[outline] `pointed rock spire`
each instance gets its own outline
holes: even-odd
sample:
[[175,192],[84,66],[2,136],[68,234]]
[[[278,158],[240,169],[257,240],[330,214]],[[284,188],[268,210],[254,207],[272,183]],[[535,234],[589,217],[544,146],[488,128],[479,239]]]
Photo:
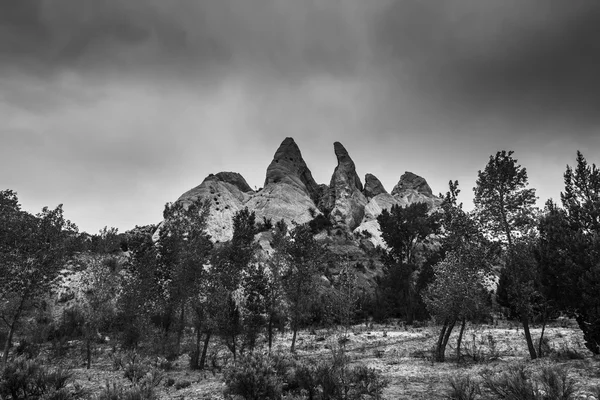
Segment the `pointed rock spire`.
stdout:
[[268,167],[264,186],[275,183],[281,182],[290,184],[306,192],[311,199],[315,200],[318,195],[318,186],[305,162],[299,149],[293,138],[287,137],[281,144],[277,150],[271,163]]
[[362,193],[363,187],[359,177],[356,172],[355,164],[342,144],[338,142],[334,142],[334,149],[338,162],[331,179],[329,190],[329,197],[325,208],[331,210],[330,217],[333,223],[337,226],[346,230],[351,231],[361,223],[364,214],[364,210],[367,200]]
[[365,177],[365,184],[364,188],[363,193],[368,199],[370,199],[380,194],[387,193],[387,192],[380,181],[377,177],[369,173],[367,173]]

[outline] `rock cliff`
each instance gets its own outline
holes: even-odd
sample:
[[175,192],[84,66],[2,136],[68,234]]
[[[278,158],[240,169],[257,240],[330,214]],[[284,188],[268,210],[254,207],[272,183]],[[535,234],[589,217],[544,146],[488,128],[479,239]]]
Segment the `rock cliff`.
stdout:
[[[390,194],[385,189],[380,181],[373,174],[366,174],[364,185],[357,174],[355,164],[345,147],[339,142],[334,143],[334,153],[337,159],[337,165],[332,175],[330,185],[316,184],[298,146],[292,138],[286,138],[278,148],[266,172],[264,188],[257,192],[253,191],[246,181],[238,172],[222,172],[211,174],[198,186],[181,195],[178,201],[187,202],[200,198],[208,199],[211,203],[207,229],[214,241],[222,242],[230,239],[233,233],[232,219],[236,212],[246,207],[255,212],[258,220],[269,219],[274,223],[282,219],[289,225],[307,223],[317,216],[324,213],[329,219],[337,233],[346,232],[346,237],[366,231],[369,242],[373,245],[385,245],[381,239],[377,217],[384,209],[388,209],[397,204],[404,206],[417,202],[424,202],[434,209],[442,200],[432,195],[432,191],[424,178],[410,172],[404,173]],[[319,236],[328,237],[327,231]]]

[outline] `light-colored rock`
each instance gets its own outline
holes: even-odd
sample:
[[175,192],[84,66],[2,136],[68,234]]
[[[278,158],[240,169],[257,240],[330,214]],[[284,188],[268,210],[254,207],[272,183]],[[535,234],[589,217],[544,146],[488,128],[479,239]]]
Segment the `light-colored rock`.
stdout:
[[386,194],[388,193],[385,189],[382,184],[377,177],[372,174],[367,173],[365,177],[365,184],[364,188],[363,193],[369,200],[380,194]]
[[287,137],[281,144],[277,150],[271,163],[267,169],[266,177],[264,187],[274,184],[285,183],[303,191],[315,202],[319,192],[319,186],[314,180],[311,173],[302,157],[300,150],[292,138]]
[[237,212],[245,207],[245,203],[250,199],[253,193],[249,186],[240,174],[228,172],[222,172],[215,175],[210,175],[198,186],[183,194],[177,201],[182,201],[184,205],[199,198],[210,200],[210,210],[207,223],[207,230],[210,235],[212,240],[216,242],[221,242],[229,240],[233,235],[233,217]]
[[263,190],[253,196],[245,205],[252,211],[256,213],[257,220],[261,220],[265,217],[275,223],[280,220],[283,219],[290,228],[297,224],[302,224],[312,220],[311,210],[316,215],[320,214],[314,203],[305,191],[296,185],[282,182],[268,184]]
[[370,236],[369,240],[376,246],[386,247],[385,243],[381,237],[381,233],[379,224],[377,218],[382,212],[384,210],[390,210],[393,205],[399,204],[398,200],[389,194],[387,193],[381,193],[371,199],[365,207],[364,217],[361,223],[354,231],[360,233],[364,231],[368,232]]
[[414,203],[426,203],[432,209],[438,207],[441,203],[441,199],[433,195],[432,191],[425,179],[411,172],[406,171],[401,177],[398,183],[392,190],[392,196],[397,199],[399,203],[404,207]]
[[367,203],[367,198],[362,194],[363,186],[356,172],[355,164],[342,144],[338,142],[334,142],[334,149],[338,162],[331,179],[328,204],[327,208],[331,207],[330,219],[334,225],[350,232],[360,224],[364,215],[364,208]]

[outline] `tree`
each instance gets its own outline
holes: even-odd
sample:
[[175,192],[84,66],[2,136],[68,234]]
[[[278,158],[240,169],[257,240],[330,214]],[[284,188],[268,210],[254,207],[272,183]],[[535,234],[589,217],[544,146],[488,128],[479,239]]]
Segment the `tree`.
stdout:
[[577,152],[577,165],[574,169],[568,166],[564,175],[565,191],[561,193],[562,209],[551,202],[547,202],[545,214],[540,223],[540,250],[539,255],[541,267],[542,281],[548,289],[547,294],[557,307],[575,318],[583,333],[586,347],[595,354],[600,354],[600,280],[600,204],[600,171],[595,164],[589,165],[581,152]]
[[427,242],[428,236],[439,233],[440,225],[440,216],[437,212],[429,213],[428,205],[424,203],[413,203],[406,207],[395,205],[389,211],[385,210],[377,218],[380,225],[382,236],[388,247],[382,258],[387,270],[386,275],[382,278],[381,283],[385,303],[391,304],[394,311],[404,308],[404,316],[410,325],[415,318],[418,310],[419,297],[415,287],[415,275],[418,270],[416,255],[417,248]]
[[493,236],[506,242],[510,251],[515,233],[525,231],[534,224],[534,207],[536,200],[535,189],[527,188],[528,184],[527,171],[512,157],[513,151],[502,150],[490,157],[489,161],[484,170],[478,172],[478,178],[476,182],[474,202],[475,208],[480,224]]
[[119,290],[120,278],[116,272],[110,269],[110,265],[112,258],[94,255],[95,256],[80,256],[77,261],[84,268],[81,274],[81,288],[83,293],[83,297],[81,305],[81,310],[84,316],[84,324],[83,329],[86,342],[86,368],[90,370],[91,362],[93,341],[100,336],[99,330],[103,327],[108,326],[113,318],[116,308],[116,301]]
[[[527,187],[528,181],[526,169],[520,166],[512,156],[512,151],[498,151],[495,156],[491,156],[488,163],[483,171],[479,171],[474,191],[475,195],[474,202],[476,214],[480,223],[488,235],[503,245],[507,249],[506,266],[502,273],[506,278],[503,282],[514,283],[518,288],[529,280],[522,281],[520,268],[530,267],[527,251],[515,251],[514,240],[516,236],[527,236],[529,232],[535,225],[535,214],[534,205],[536,200],[535,189]],[[507,296],[508,301],[517,301],[516,307],[519,312],[531,358],[535,359],[537,355],[531,337],[529,329],[530,307],[526,307],[521,301],[526,301],[527,297],[515,297]],[[526,259],[519,259],[520,255]],[[511,292],[516,293],[516,288]]]
[[[163,214],[164,220],[159,232],[159,238],[157,243],[158,257],[158,266],[157,273],[158,283],[162,290],[161,296],[164,305],[165,319],[170,321],[170,316],[175,310],[179,309],[179,326],[177,340],[177,349],[179,349],[185,324],[185,311],[190,299],[204,275],[204,265],[208,263],[213,246],[209,236],[206,232],[207,219],[210,211],[210,203],[202,198],[189,202],[166,203]],[[165,339],[168,334],[169,325],[165,324]]]
[[427,288],[424,295],[424,301],[431,315],[441,322],[442,326],[437,344],[435,357],[439,361],[445,361],[445,350],[451,333],[458,321],[462,325],[457,342],[457,360],[460,360],[460,353],[461,343],[466,322],[482,315],[487,309],[489,305],[489,295],[486,285],[486,281],[491,275],[491,263],[494,259],[494,249],[485,238],[473,218],[462,209],[462,203],[458,204],[457,197],[460,192],[458,182],[449,181],[449,190],[445,196],[440,195],[443,199],[441,206],[443,213],[441,220],[443,233],[441,240],[441,248],[442,260],[433,266],[434,277],[433,281]]
[[24,312],[42,295],[48,292],[73,249],[72,240],[78,232],[76,226],[64,218],[62,204],[52,210],[46,207],[35,216],[21,210],[16,193],[10,190],[0,191],[0,304],[1,318],[8,328],[8,333],[5,343],[3,355],[3,364],[6,364],[14,332]]
[[290,236],[285,238],[278,250],[285,261],[285,269],[282,273],[282,282],[289,308],[291,328],[293,332],[291,349],[294,353],[298,329],[309,317],[311,308],[318,296],[319,278],[324,269],[324,264],[328,254],[325,248],[318,244],[312,234],[311,229],[307,224],[298,226],[290,232]]

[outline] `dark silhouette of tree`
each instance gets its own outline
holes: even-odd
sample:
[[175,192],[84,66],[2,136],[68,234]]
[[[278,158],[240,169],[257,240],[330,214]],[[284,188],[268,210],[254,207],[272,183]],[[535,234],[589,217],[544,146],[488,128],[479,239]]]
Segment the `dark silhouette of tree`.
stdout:
[[[535,226],[535,214],[534,205],[536,200],[535,189],[528,188],[527,171],[512,157],[513,151],[498,151],[495,156],[491,156],[488,163],[483,171],[479,171],[476,183],[474,200],[475,210],[478,220],[484,230],[506,249],[505,267],[501,273],[501,284],[514,285],[512,289],[507,288],[507,292],[516,294],[521,289],[529,288],[531,278],[527,272],[520,269],[531,267],[530,252],[526,251],[527,246],[520,246],[518,252],[515,245],[515,236],[522,237],[528,236],[531,231]],[[528,289],[524,296],[506,296],[506,300],[520,313],[519,317],[523,325],[527,344],[531,359],[537,358],[537,354],[531,338],[529,324],[531,307],[527,302],[531,294]]]
[[7,362],[13,336],[21,319],[28,308],[44,294],[48,293],[64,264],[74,249],[73,243],[77,233],[77,227],[64,218],[62,204],[53,210],[45,207],[35,216],[21,210],[16,193],[10,190],[0,191],[0,305],[0,317],[7,327],[8,331],[3,353],[3,365]]
[[380,280],[380,287],[382,294],[380,301],[392,308],[389,312],[396,313],[403,308],[403,315],[411,325],[418,311],[419,295],[416,291],[416,276],[419,266],[416,262],[416,249],[421,245],[427,242],[429,236],[440,232],[440,214],[436,212],[429,213],[428,205],[424,203],[415,203],[405,207],[394,205],[389,211],[385,210],[377,218],[382,233],[382,237],[388,247],[382,256],[382,260],[386,268],[385,276]]

